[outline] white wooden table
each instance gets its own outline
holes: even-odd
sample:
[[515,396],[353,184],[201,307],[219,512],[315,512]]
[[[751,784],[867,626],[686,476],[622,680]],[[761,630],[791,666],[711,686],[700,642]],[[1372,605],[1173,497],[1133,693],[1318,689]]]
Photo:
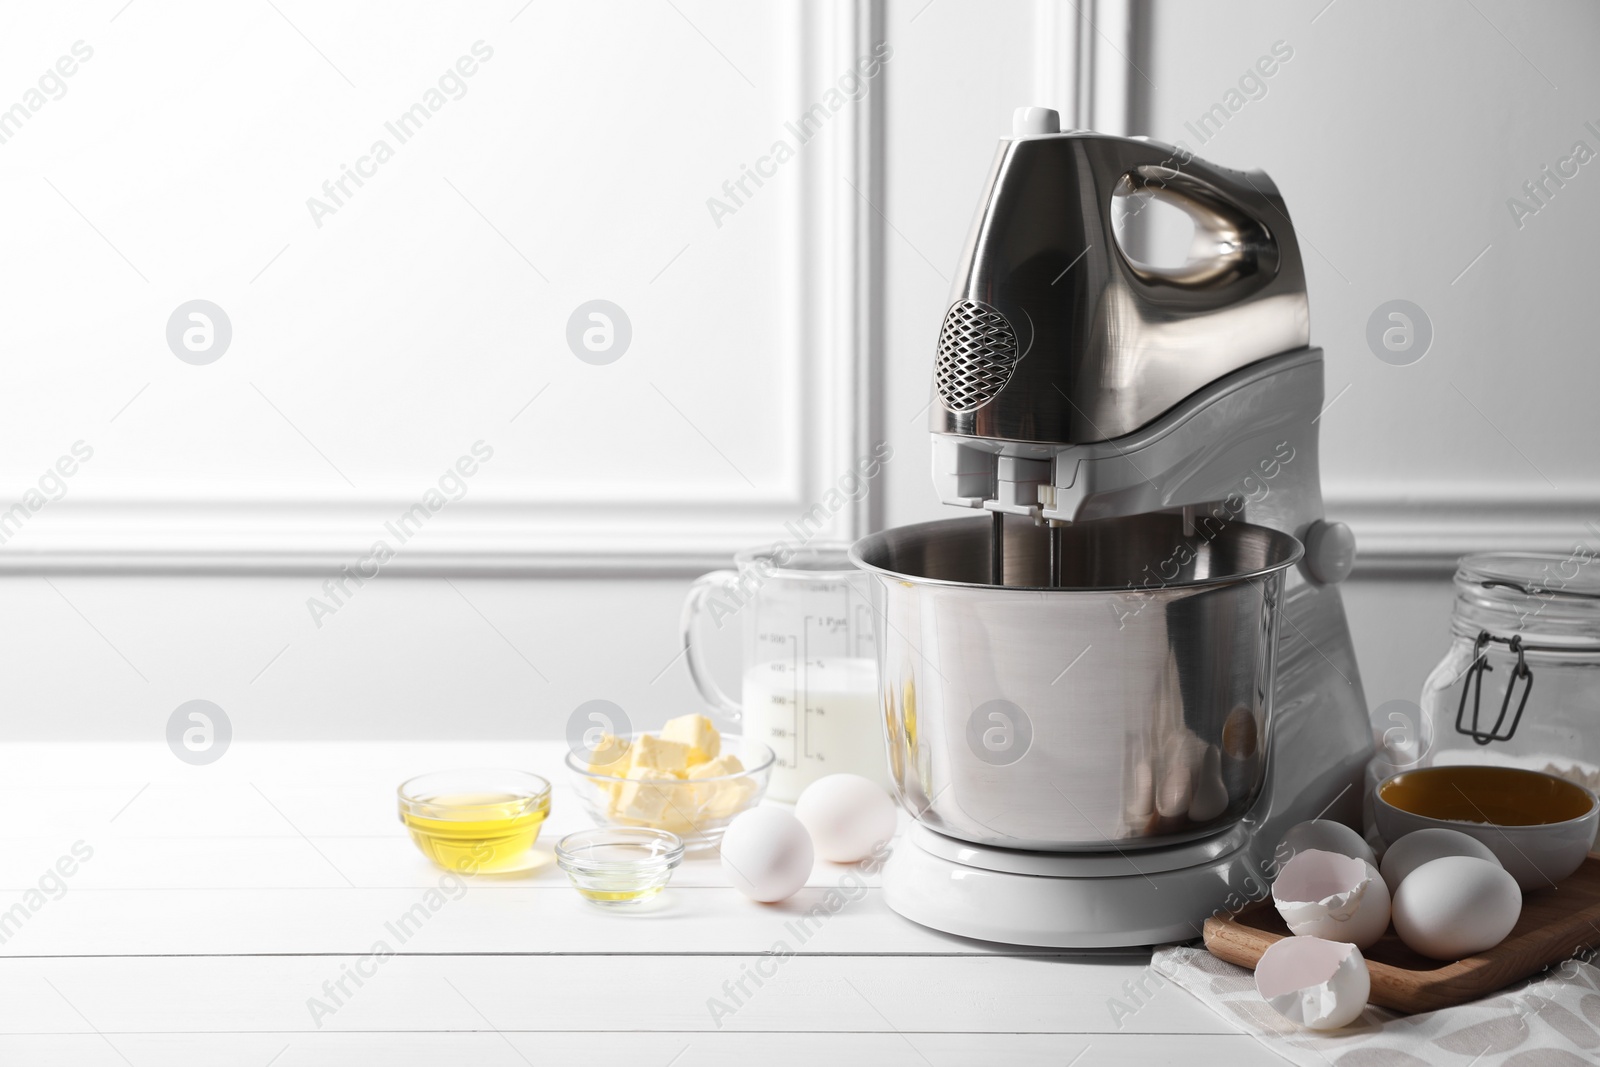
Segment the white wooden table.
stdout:
[[[585,825],[554,743],[235,744],[216,764],[191,768],[160,745],[13,745],[0,749],[0,832],[0,1063],[37,1065],[272,1064],[562,1064],[598,1059],[610,1064],[1035,1064],[1280,1063],[1181,990],[1151,978],[1147,952],[1089,954],[1008,949],[938,934],[895,916],[874,884],[800,942],[792,926],[849,869],[820,863],[807,888],[784,905],[756,905],[727,887],[715,859],[687,861],[651,910],[619,913],[590,906],[572,891],[548,852],[559,835]],[[522,876],[477,879],[448,893],[398,825],[392,792],[401,779],[424,770],[487,764],[530,768],[555,782],[552,813],[539,843],[547,862]],[[433,891],[436,911],[402,944],[387,927]],[[713,998],[735,1010],[714,1017]],[[1119,1019],[1112,999],[1136,1010]],[[394,954],[371,956],[381,940]]]

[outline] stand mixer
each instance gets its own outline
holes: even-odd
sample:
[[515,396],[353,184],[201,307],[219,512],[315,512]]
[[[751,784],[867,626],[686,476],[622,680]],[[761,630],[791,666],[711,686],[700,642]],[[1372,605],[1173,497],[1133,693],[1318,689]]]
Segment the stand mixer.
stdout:
[[[1214,167],[1154,141],[1060,131],[1055,111],[1022,108],[991,169],[939,337],[932,410],[934,481],[944,503],[990,514],[892,529],[857,542],[851,559],[873,575],[883,707],[896,792],[917,821],[883,869],[887,903],[903,916],[935,929],[996,942],[1055,947],[1129,946],[1197,938],[1204,918],[1264,897],[1276,869],[1273,852],[1287,827],[1318,816],[1357,825],[1372,733],[1338,586],[1354,563],[1349,529],[1323,519],[1316,431],[1324,396],[1322,351],[1310,346],[1305,280],[1294,229],[1268,177]],[[1114,204],[1156,199],[1182,209],[1195,224],[1188,262],[1176,267],[1151,266],[1125,251],[1114,227]]]

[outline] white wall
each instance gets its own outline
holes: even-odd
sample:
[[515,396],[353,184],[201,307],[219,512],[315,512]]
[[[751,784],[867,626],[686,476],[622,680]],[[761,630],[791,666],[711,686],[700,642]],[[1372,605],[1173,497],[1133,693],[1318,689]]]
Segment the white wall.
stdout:
[[679,580],[497,580],[382,577],[369,583],[318,629],[303,606],[321,582],[315,577],[65,576],[0,578],[0,594],[7,606],[0,628],[7,663],[6,738],[158,739],[172,710],[189,699],[208,699],[223,708],[233,723],[235,744],[254,739],[559,737],[570,711],[589,699],[611,699],[643,725],[694,707],[678,653],[676,617],[684,583]]
[[[1147,50],[1126,46],[1158,89],[1137,80],[1130,114],[1136,126],[1173,140],[1276,40],[1290,41],[1296,54],[1209,145],[1189,145],[1218,163],[1265,168],[1282,187],[1307,251],[1314,339],[1328,350],[1329,396],[1350,385],[1322,421],[1331,515],[1351,519],[1372,553],[1346,592],[1370,703],[1414,695],[1444,645],[1450,596],[1445,561],[1476,545],[1570,546],[1600,514],[1590,402],[1600,381],[1587,319],[1600,200],[1600,163],[1588,166],[1518,231],[1504,201],[1583,136],[1585,120],[1600,122],[1600,70],[1587,57],[1600,38],[1600,16],[1590,4],[1416,4],[1311,0],[1305,3],[1161,3],[1132,9],[1132,23],[1151,27]],[[112,577],[85,573],[4,576],[0,638],[9,658],[7,735],[155,738],[175,704],[200,696],[228,708],[240,737],[555,736],[577,703],[605,696],[647,722],[696,705],[677,650],[677,611],[689,574],[598,579],[591,570],[566,577],[455,577],[383,575],[317,629],[304,607],[319,582],[308,575]],[[1072,103],[1039,97],[1072,85],[1075,20],[1070,4],[889,0],[882,21],[895,56],[866,105],[885,108],[881,430],[896,449],[874,498],[889,525],[942,515],[927,477],[926,403],[932,350],[948,284],[994,144],[1017,103]],[[1432,351],[1413,367],[1386,366],[1367,349],[1363,331],[1374,306],[1400,296],[1422,305],[1437,330]],[[9,444],[52,454],[54,442],[32,439]],[[1113,5],[1103,4],[1096,22],[1116,27]],[[753,137],[771,126],[763,114],[747,130]]]

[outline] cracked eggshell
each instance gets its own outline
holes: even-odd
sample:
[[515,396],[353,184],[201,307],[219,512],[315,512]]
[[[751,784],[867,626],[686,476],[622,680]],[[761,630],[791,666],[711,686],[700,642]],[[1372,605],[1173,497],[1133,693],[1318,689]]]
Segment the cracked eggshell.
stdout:
[[1351,944],[1312,937],[1289,937],[1270,945],[1257,963],[1255,973],[1257,990],[1270,1006],[1291,1021],[1318,1031],[1344,1027],[1359,1018],[1370,996],[1370,974],[1360,949]]
[[1310,849],[1294,855],[1283,868],[1272,889],[1275,906],[1293,934],[1355,944],[1359,948],[1368,948],[1382,936],[1389,924],[1391,905],[1390,894],[1377,868],[1363,860],[1323,850]]
[[1329,820],[1309,820],[1296,825],[1287,832],[1279,845],[1279,856],[1286,852],[1291,856],[1313,849],[1332,852],[1361,859],[1374,866],[1378,862],[1375,853],[1359,833],[1344,824]]

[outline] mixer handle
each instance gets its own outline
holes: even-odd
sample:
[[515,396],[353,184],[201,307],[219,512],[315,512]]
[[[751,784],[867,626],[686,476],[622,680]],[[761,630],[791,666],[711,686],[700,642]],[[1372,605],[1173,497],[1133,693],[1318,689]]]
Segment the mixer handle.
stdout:
[[1170,157],[1164,162],[1133,165],[1116,181],[1113,196],[1143,195],[1183,210],[1194,223],[1195,233],[1188,262],[1176,267],[1158,267],[1132,259],[1118,241],[1113,241],[1128,270],[1145,284],[1195,291],[1211,291],[1231,298],[1233,288],[1275,275],[1282,257],[1279,243],[1253,204],[1271,206],[1261,185],[1272,191],[1270,180],[1260,173],[1255,180],[1241,174],[1248,191],[1219,170],[1191,159],[1174,167]]
[[742,707],[718,686],[704,661],[701,646],[695,639],[696,620],[706,599],[712,591],[733,587],[741,576],[736,570],[713,570],[694,581],[686,598],[680,619],[681,638],[686,662],[692,681],[704,700],[733,722],[742,720]]

